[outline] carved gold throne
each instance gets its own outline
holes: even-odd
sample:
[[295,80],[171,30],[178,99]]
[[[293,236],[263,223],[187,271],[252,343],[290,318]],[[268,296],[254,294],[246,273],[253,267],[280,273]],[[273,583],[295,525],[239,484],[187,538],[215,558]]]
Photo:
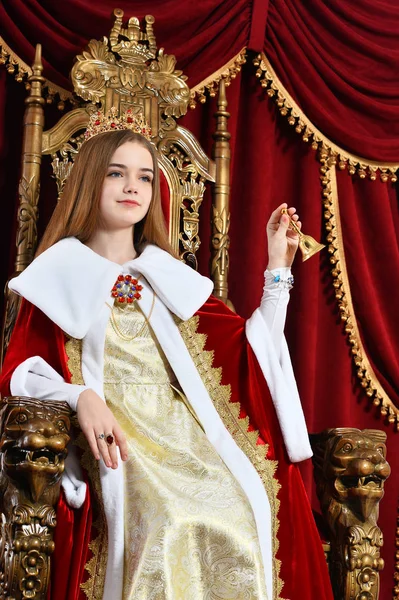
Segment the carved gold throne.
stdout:
[[[83,140],[83,134],[92,113],[99,110],[107,112],[114,106],[120,115],[128,109],[144,115],[152,130],[152,143],[157,146],[168,208],[170,242],[182,260],[197,269],[197,253],[200,243],[199,212],[207,182],[212,184],[211,276],[215,286],[213,294],[228,303],[229,192],[230,150],[225,82],[220,80],[212,158],[208,158],[191,132],[177,124],[177,120],[187,112],[190,101],[190,90],[181,71],[175,70],[176,58],[157,49],[152,16],[146,16],[144,32],[135,16],[123,27],[123,11],[115,9],[115,22],[108,39],[92,40],[75,62],[71,74],[74,91],[74,108],[68,112],[50,130],[44,130],[44,106],[41,49],[37,47],[26,103],[21,179],[19,189],[19,203],[15,276],[24,270],[33,259],[37,245],[37,229],[40,183],[40,167],[43,155],[50,155],[59,197]],[[70,409],[61,403],[41,403],[33,398],[2,398],[0,440],[0,600],[29,598],[45,600],[50,576],[50,558],[54,548],[53,534],[56,523],[55,511],[70,431]],[[351,472],[352,479],[340,479],[343,488],[361,487],[358,497],[367,496],[367,490],[374,497],[373,510],[358,510],[352,501],[351,509],[353,517],[337,526],[328,516],[336,482],[342,472],[331,468],[336,447],[347,430],[330,430],[315,439],[318,490],[329,528],[325,550],[331,561],[334,578],[340,578],[335,584],[335,598],[378,600],[378,573],[384,564],[378,554],[383,539],[376,524],[377,504],[383,493],[383,484],[390,471],[385,459],[384,433],[348,431],[354,455],[368,454],[370,445],[378,445],[384,467],[377,469],[372,485],[365,483],[361,472]],[[1,349],[2,357],[7,347],[19,307],[19,298],[7,290]],[[356,495],[348,492],[335,499],[334,507],[341,501],[341,512],[346,515],[345,498],[351,502]],[[373,560],[361,559],[372,545]],[[374,496],[372,486],[380,490]],[[358,536],[353,539],[354,525]],[[353,466],[361,464],[354,458]],[[367,523],[372,514],[372,524]],[[348,550],[352,558],[347,560]]]

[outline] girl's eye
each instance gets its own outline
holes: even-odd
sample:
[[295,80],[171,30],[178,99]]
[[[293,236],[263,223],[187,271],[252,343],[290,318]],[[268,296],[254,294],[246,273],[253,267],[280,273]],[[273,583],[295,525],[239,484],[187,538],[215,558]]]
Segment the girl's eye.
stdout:
[[152,183],[152,181],[150,177],[145,175],[146,176],[141,176],[141,180],[148,183]]
[[121,173],[116,171],[113,171],[108,174],[108,177],[122,177],[122,174]]

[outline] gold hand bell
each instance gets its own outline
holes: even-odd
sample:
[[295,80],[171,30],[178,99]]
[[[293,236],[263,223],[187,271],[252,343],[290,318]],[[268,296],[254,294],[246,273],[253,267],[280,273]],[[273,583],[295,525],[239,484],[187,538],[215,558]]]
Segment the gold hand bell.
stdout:
[[[304,234],[302,232],[296,224],[294,220],[290,218],[290,228],[294,230],[299,236],[299,248],[302,254],[302,260],[303,262],[307,260],[326,246],[316,241],[312,236]],[[288,214],[287,209],[282,209],[281,212],[283,214]]]

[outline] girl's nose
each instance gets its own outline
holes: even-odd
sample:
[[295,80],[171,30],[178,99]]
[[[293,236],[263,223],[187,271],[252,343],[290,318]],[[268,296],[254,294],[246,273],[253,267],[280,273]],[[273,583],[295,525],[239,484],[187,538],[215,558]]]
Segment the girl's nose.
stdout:
[[124,192],[129,194],[131,193],[133,194],[137,194],[137,187],[135,184],[131,183],[126,183],[126,185],[124,187]]

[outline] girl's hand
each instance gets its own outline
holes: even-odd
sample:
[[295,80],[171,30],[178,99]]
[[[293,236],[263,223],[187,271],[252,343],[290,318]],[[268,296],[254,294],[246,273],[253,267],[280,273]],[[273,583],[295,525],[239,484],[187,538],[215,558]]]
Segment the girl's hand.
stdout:
[[[299,228],[301,228],[301,223],[294,207],[287,208],[287,204],[283,203],[273,212],[267,225],[268,249],[269,261],[268,266],[268,270],[284,267],[291,267],[299,244],[299,235],[289,228],[290,218],[294,220]],[[282,214],[281,209],[287,209],[288,214]]]
[[[113,414],[102,399],[91,389],[87,389],[80,394],[77,406],[77,415],[80,426],[87,439],[94,456],[97,461],[102,457],[106,466],[116,469],[118,465],[118,458],[116,448],[118,444],[122,460],[127,460],[128,456],[128,450],[125,437]],[[111,434],[115,440],[112,444],[108,445],[106,441],[106,437]],[[104,434],[104,438],[99,437]]]

